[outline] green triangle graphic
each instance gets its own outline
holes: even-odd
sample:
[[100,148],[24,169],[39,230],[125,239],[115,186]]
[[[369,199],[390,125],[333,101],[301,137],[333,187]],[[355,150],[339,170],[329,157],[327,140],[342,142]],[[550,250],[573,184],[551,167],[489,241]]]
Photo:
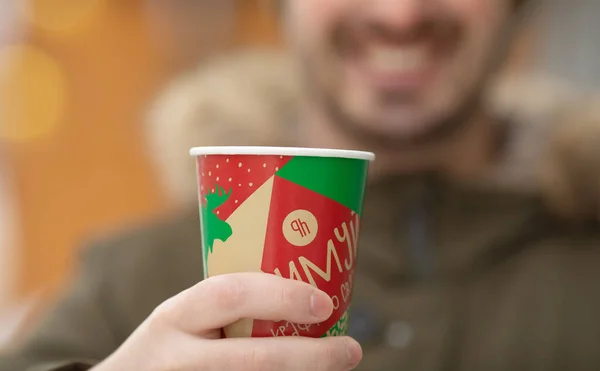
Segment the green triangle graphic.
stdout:
[[364,191],[368,168],[368,161],[364,160],[341,158],[299,157],[294,157],[276,173],[276,175],[316,192],[341,204],[361,215]]

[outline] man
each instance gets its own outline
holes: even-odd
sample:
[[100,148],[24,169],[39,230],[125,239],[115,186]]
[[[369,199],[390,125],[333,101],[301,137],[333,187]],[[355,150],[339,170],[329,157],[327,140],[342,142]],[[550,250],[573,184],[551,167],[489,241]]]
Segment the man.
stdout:
[[[540,109],[526,90],[513,88],[489,105],[488,90],[522,3],[508,0],[287,0],[284,8],[285,24],[302,79],[301,109],[296,115],[288,100],[296,94],[280,83],[254,88],[255,78],[231,72],[225,76],[239,82],[238,88],[225,94],[213,78],[223,72],[219,62],[199,76],[190,76],[167,95],[156,117],[170,129],[155,131],[157,139],[180,134],[188,141],[194,132],[179,129],[182,122],[202,125],[192,144],[271,144],[366,149],[377,152],[365,205],[351,321],[352,337],[323,338],[219,339],[219,328],[244,317],[310,323],[322,321],[333,311],[330,298],[306,284],[263,274],[228,274],[202,281],[196,204],[189,213],[126,233],[87,252],[84,268],[73,287],[18,350],[0,362],[0,370],[287,370],[515,370],[594,369],[600,366],[600,321],[600,293],[595,286],[600,276],[600,229],[596,226],[598,182],[594,138],[599,138],[593,111],[582,103],[544,107],[544,122],[520,122]],[[278,105],[263,122],[254,115],[257,95]],[[172,188],[189,197],[191,191],[175,188],[191,182],[178,178],[176,169],[166,175],[178,181]],[[231,109],[213,100],[231,94]],[[185,153],[187,141],[179,141],[177,150]],[[273,69],[272,81],[281,81],[282,75]],[[238,107],[240,98],[253,103]],[[198,93],[201,85],[212,94]],[[170,156],[164,165],[176,166]],[[498,115],[500,108],[511,116]]]

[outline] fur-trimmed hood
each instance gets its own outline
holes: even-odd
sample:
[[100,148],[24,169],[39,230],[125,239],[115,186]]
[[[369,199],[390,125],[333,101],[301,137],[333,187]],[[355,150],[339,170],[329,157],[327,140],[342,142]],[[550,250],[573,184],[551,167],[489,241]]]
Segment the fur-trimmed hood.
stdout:
[[189,149],[196,146],[225,145],[283,145],[292,138],[287,137],[282,122],[293,115],[298,99],[298,84],[290,73],[293,61],[283,52],[268,50],[254,50],[219,56],[204,63],[196,69],[184,74],[173,81],[162,91],[152,103],[147,122],[148,146],[150,155],[156,164],[159,176],[170,199],[179,204],[185,204],[196,198],[195,165],[188,153]]
[[[149,112],[147,130],[150,155],[155,162],[168,196],[177,204],[188,204],[196,199],[195,167],[188,151],[192,146],[220,145],[294,145],[285,125],[296,112],[301,83],[293,72],[293,60],[285,52],[270,50],[251,50],[215,58],[175,80],[160,93]],[[515,126],[506,156],[496,168],[490,170],[487,179],[497,187],[506,187],[521,191],[543,193],[552,208],[567,216],[598,215],[600,194],[600,105],[595,105],[599,100],[578,95],[556,79],[529,74],[521,76],[502,77],[495,83],[487,102],[491,111],[500,116],[508,118]]]

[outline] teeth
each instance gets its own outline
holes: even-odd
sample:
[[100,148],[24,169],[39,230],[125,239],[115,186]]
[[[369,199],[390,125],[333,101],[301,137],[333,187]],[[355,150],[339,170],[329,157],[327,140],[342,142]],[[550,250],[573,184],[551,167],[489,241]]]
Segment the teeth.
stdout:
[[394,48],[386,47],[379,47],[372,49],[370,56],[370,61],[374,67],[380,70],[392,72],[403,72],[421,68],[426,62],[427,56],[426,49],[421,46],[414,46],[412,47],[398,47]]

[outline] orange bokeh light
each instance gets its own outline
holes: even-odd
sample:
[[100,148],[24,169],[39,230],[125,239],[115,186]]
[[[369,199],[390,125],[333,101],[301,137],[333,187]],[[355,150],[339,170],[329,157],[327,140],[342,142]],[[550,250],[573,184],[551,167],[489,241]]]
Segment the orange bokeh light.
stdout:
[[32,26],[47,34],[61,36],[71,36],[81,34],[90,29],[104,12],[106,5],[106,0],[28,0],[23,8],[25,17]]
[[19,142],[35,139],[49,134],[57,127],[64,114],[66,102],[66,77],[56,60],[43,51],[27,45],[14,45],[0,49],[0,140]]

